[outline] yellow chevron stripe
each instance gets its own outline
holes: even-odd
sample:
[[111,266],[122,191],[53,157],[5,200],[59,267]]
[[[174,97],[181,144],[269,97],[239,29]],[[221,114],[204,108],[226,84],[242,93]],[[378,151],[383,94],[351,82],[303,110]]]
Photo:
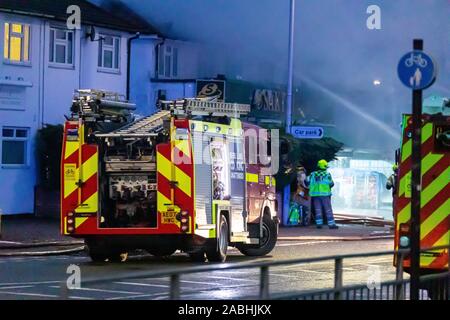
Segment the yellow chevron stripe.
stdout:
[[182,171],[182,170],[175,166],[175,179],[178,183],[177,182],[177,187],[187,195],[191,198],[191,177]]
[[[179,155],[174,151],[175,152],[174,157],[179,157],[181,161],[184,157],[188,157],[186,158],[190,159],[190,154],[189,141],[187,140],[175,140],[174,145],[174,147],[178,148],[179,150],[183,152],[184,155]],[[174,158],[175,161],[176,158]]]
[[422,160],[421,164],[421,168],[422,176],[432,168],[438,161],[444,157],[444,155],[442,154],[437,154],[429,153],[429,154],[425,156]]
[[[402,153],[402,162],[409,158],[411,156],[412,150],[412,140],[411,138],[403,144]],[[426,125],[422,127],[422,144],[430,138],[433,134],[433,124],[431,123],[427,123]]]
[[[174,180],[178,182],[177,187],[187,195],[191,198],[191,177],[185,173],[179,168],[174,165],[171,161],[162,155],[163,154],[157,153],[157,171],[163,175],[163,176],[170,181],[174,181]],[[173,168],[174,177],[172,177],[172,170]]]
[[85,222],[88,218],[89,217],[76,217],[75,220],[75,229],[77,228]]
[[408,158],[411,156],[412,150],[412,139],[408,139],[404,144],[402,150],[402,155],[401,162],[403,162]]
[[[444,188],[448,182],[448,178],[450,174],[450,168],[448,168],[440,175],[426,188],[421,192],[421,206],[422,208],[430,201],[436,196],[436,194]],[[408,221],[410,217],[411,207],[409,202],[406,207],[398,213],[398,218],[399,223],[397,224],[403,223]],[[448,208],[448,204],[443,208]],[[448,215],[449,210],[445,211]]]
[[421,138],[422,144],[428,140],[432,135],[433,131],[433,124],[431,123],[427,123],[422,127]]
[[444,220],[447,219],[450,212],[450,199],[447,199],[439,208],[424,221],[421,224],[421,239],[424,239],[430,232],[436,228],[436,226]]
[[78,141],[66,141],[65,149],[64,154],[64,159],[66,159],[69,157],[79,149],[79,145],[80,146]]
[[83,182],[85,182],[95,174],[98,170],[98,154],[96,151],[96,153],[84,162],[81,167],[81,177],[80,177]]
[[157,192],[157,210],[160,212],[166,212],[168,208],[170,208],[173,203],[172,202],[169,198],[165,197],[161,192]]
[[397,220],[397,225],[398,227],[401,223],[405,223],[409,221],[411,212],[411,203],[409,203],[398,213]]
[[423,190],[421,194],[421,207],[425,206],[428,202],[434,198],[438,192],[442,190],[449,182],[450,172],[450,167],[448,167]]
[[163,175],[164,177],[170,181],[172,181],[172,162],[161,154],[162,153],[157,153],[157,171]]
[[[449,245],[450,231],[447,231],[443,236],[432,245],[432,247],[442,246]],[[425,256],[421,256],[420,259],[420,264],[422,267],[426,267],[433,263],[438,257]],[[441,252],[445,250],[443,250],[433,250],[430,252]],[[448,266],[448,263],[445,265]]]
[[[421,166],[421,173],[422,177],[441,159],[445,156],[442,154],[437,154],[429,153],[422,159]],[[410,197],[410,195],[408,196],[408,190],[410,193],[410,189],[407,187],[410,182],[411,176],[411,171],[408,172],[408,173],[403,176],[399,183],[399,192],[400,196],[401,196],[406,193],[406,195],[405,196]]]
[[399,188],[399,196],[403,196],[405,193],[405,197],[411,198],[410,192],[411,174],[412,174],[411,171],[409,171],[400,179]]
[[67,198],[71,193],[75,191],[78,187],[76,184],[80,178],[84,183],[97,172],[98,168],[98,153],[96,153],[81,165],[81,171],[82,177],[80,177],[80,168],[77,168],[75,174],[75,180],[71,181],[64,181],[64,198]]
[[97,212],[98,210],[98,193],[96,192],[92,195],[77,208],[76,207],[75,212],[80,213],[86,213]]

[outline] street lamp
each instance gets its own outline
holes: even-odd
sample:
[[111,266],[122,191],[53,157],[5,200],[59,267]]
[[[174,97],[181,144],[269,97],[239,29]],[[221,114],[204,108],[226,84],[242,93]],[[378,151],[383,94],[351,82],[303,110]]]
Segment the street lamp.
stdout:
[[[294,39],[295,13],[295,0],[290,0],[290,17],[289,40],[288,68],[288,83],[287,90],[286,113],[286,122],[285,126],[286,134],[291,134],[292,112],[292,94],[293,72]],[[290,195],[290,184],[288,184],[284,187],[283,194],[283,213],[282,215],[283,219],[282,224],[284,224],[287,218],[289,213]]]
[[377,79],[373,80],[373,85],[376,86],[380,86],[381,84],[381,80]]

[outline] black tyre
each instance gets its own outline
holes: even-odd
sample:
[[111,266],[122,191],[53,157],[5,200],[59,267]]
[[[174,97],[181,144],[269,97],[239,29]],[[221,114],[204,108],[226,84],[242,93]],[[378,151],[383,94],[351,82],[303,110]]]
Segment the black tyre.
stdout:
[[212,246],[208,247],[206,251],[206,255],[209,261],[214,262],[224,262],[226,259],[227,252],[229,241],[229,229],[227,220],[224,215],[220,215],[219,232],[219,236]]
[[205,251],[201,250],[196,251],[190,252],[188,253],[191,260],[191,261],[196,262],[205,262],[206,260]]
[[108,256],[104,254],[100,253],[95,253],[89,252],[89,255],[92,261],[95,262],[106,262],[107,259],[108,261]]
[[85,248],[86,253],[88,254],[93,262],[105,262],[109,257],[107,252],[101,247],[91,242],[87,242]]
[[176,248],[166,247],[158,247],[160,248],[155,248],[147,249],[148,253],[149,253],[154,256],[159,257],[166,257],[172,255],[177,250]]
[[262,227],[263,231],[263,236],[260,241],[260,245],[240,245],[236,248],[243,254],[247,256],[262,256],[266,255],[272,251],[276,244],[277,240],[277,228],[276,224],[271,217],[266,213],[263,218],[263,223]]

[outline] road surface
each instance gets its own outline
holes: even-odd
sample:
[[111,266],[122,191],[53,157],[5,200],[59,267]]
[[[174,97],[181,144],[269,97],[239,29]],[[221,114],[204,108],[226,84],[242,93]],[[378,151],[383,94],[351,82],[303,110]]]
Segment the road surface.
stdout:
[[[187,256],[181,253],[162,259],[147,255],[130,257],[125,263],[94,263],[83,253],[72,255],[41,257],[0,258],[0,299],[58,299],[60,292],[60,283],[69,277],[66,272],[69,265],[74,264],[80,267],[82,279],[123,274],[139,271],[163,270],[169,268],[193,266],[198,264],[190,262]],[[243,269],[241,270],[223,270],[200,274],[189,274],[181,277],[182,299],[236,299],[242,297],[257,297],[259,289],[259,269]],[[255,258],[245,257],[236,250],[230,249],[227,263],[232,264],[242,262],[275,260],[361,252],[383,251],[392,249],[392,239],[381,240],[332,242],[328,241],[289,241],[279,242],[270,256]],[[70,292],[69,299],[167,299],[171,280],[167,278],[116,281],[112,283],[84,286]],[[334,261],[270,268],[270,294],[291,291],[318,289],[330,287],[334,284]],[[366,284],[370,275],[376,272],[382,281],[393,280],[395,276],[391,255],[369,258],[344,260],[344,284]]]

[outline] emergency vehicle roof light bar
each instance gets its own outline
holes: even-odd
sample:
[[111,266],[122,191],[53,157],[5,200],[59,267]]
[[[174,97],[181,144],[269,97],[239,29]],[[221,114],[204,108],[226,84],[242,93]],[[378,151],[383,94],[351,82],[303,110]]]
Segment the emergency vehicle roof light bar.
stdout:
[[250,105],[246,104],[232,103],[219,102],[196,98],[191,99],[171,100],[160,101],[160,107],[164,110],[169,110],[178,115],[188,115],[211,116],[225,116],[237,118],[241,115],[249,114],[250,110]]

